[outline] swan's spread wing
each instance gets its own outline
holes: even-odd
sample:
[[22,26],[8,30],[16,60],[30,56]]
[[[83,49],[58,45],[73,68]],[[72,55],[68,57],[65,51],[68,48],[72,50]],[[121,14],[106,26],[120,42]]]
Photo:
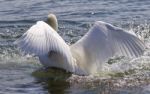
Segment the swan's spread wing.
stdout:
[[[49,25],[42,21],[38,21],[37,23],[30,28],[27,32],[23,34],[21,38],[19,38],[16,42],[20,49],[26,53],[31,54],[39,55],[43,55],[48,54],[48,52],[52,51],[61,53],[62,54],[69,53],[69,51],[65,49],[68,49],[68,47],[65,43],[63,39],[59,36],[57,32],[52,29]],[[67,52],[64,52],[65,51]]]
[[16,41],[17,44],[22,51],[28,54],[33,54],[39,56],[41,63],[48,67],[48,66],[62,68],[67,70],[71,72],[74,72],[74,66],[75,66],[73,62],[73,58],[69,47],[65,42],[58,34],[54,29],[53,29],[46,23],[42,21],[39,21],[34,25],[25,33],[24,33],[22,37]]
[[142,54],[145,48],[145,46],[143,42],[136,37],[136,36],[121,29],[104,22],[98,21],[95,24],[85,36],[72,46],[72,50],[73,50],[79,55],[80,52],[85,53],[81,56],[88,61],[85,62],[105,62],[111,57],[117,55],[117,56],[121,56],[136,57]]

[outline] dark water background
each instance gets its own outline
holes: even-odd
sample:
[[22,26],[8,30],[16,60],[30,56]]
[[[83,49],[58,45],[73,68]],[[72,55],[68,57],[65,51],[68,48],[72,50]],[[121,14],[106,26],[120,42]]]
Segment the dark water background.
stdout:
[[[56,74],[51,70],[52,74],[47,71],[43,70],[38,72],[34,72],[42,67],[39,63],[38,58],[29,56],[24,56],[19,52],[17,48],[13,43],[16,39],[22,35],[32,24],[39,20],[45,20],[49,12],[55,13],[58,18],[59,26],[59,34],[64,38],[67,43],[73,43],[83,36],[88,30],[93,23],[98,20],[105,21],[128,30],[132,30],[136,32],[141,35],[147,43],[149,43],[150,19],[150,0],[0,0],[0,94],[150,94],[150,63],[149,61],[150,55],[148,50],[145,56],[134,61],[133,60],[132,68],[135,72],[129,71],[121,73],[108,77],[81,77],[73,75],[60,73]],[[129,65],[127,60],[119,60],[121,63]],[[134,64],[138,64],[135,69],[133,68]]]

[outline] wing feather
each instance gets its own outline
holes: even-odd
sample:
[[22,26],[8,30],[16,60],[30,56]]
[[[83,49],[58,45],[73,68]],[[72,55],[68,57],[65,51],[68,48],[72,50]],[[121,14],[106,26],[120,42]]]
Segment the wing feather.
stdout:
[[15,43],[18,45],[20,49],[26,53],[30,54],[41,55],[47,54],[50,51],[55,51],[65,55],[68,53],[66,52],[70,53],[69,50],[65,50],[69,48],[67,44],[65,44],[64,40],[59,36],[57,32],[52,29],[49,25],[42,21],[38,21],[37,23],[30,28],[27,32],[22,35],[22,37],[18,39]]
[[[84,53],[84,59],[90,60],[89,61],[89,62],[86,61],[85,63],[93,63],[99,61],[99,63],[103,62],[107,62],[109,58],[110,58],[113,56],[119,56],[136,57],[142,55],[145,49],[145,46],[143,42],[139,38],[134,35],[136,34],[132,34],[121,29],[112,25],[101,21],[97,21],[87,34],[81,39],[76,43],[71,46],[74,51],[80,53],[76,50],[78,50]],[[91,59],[93,61],[90,61]]]

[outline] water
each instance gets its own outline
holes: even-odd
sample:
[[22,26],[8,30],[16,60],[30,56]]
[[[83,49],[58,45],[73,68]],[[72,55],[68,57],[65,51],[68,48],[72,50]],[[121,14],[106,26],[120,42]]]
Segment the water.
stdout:
[[59,23],[59,34],[63,37],[66,42],[71,44],[75,42],[83,36],[94,22],[94,21],[99,20],[105,21],[128,30],[132,30],[141,35],[147,45],[149,46],[150,16],[150,0],[56,0],[25,0],[0,0],[0,64],[0,94],[64,94],[98,94],[96,93],[105,94],[150,94],[150,53],[149,49],[147,49],[144,56],[138,58],[132,59],[125,58],[121,59],[112,59],[113,64],[105,66],[104,71],[100,75],[84,77],[65,73],[63,71],[50,69],[51,70],[43,70],[38,60],[38,58],[29,56],[23,56],[19,51],[16,46],[12,43],[25,32],[28,28],[38,20],[45,20],[49,12],[55,13],[57,15]]

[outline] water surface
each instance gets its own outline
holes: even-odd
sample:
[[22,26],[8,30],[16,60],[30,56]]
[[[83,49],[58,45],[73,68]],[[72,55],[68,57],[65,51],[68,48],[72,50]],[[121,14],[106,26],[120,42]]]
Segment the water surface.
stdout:
[[[29,56],[23,56],[21,53],[13,43],[16,39],[22,35],[29,27],[39,20],[45,20],[49,12],[57,14],[59,25],[59,33],[63,38],[66,42],[70,44],[75,42],[79,39],[85,34],[95,21],[99,20],[107,22],[127,30],[132,30],[142,37],[147,45],[149,46],[150,16],[150,0],[36,0],[38,1],[32,0],[1,0],[0,3],[0,67],[0,93],[3,94],[67,94],[98,94],[96,93],[105,94],[150,94],[150,53],[148,48],[145,52],[145,55],[141,57],[132,59],[125,58],[112,60],[113,64],[107,65],[104,73],[102,73],[98,76],[92,76],[84,77],[65,73],[59,70],[43,70],[38,60],[38,58]],[[112,72],[107,74],[107,67]]]

